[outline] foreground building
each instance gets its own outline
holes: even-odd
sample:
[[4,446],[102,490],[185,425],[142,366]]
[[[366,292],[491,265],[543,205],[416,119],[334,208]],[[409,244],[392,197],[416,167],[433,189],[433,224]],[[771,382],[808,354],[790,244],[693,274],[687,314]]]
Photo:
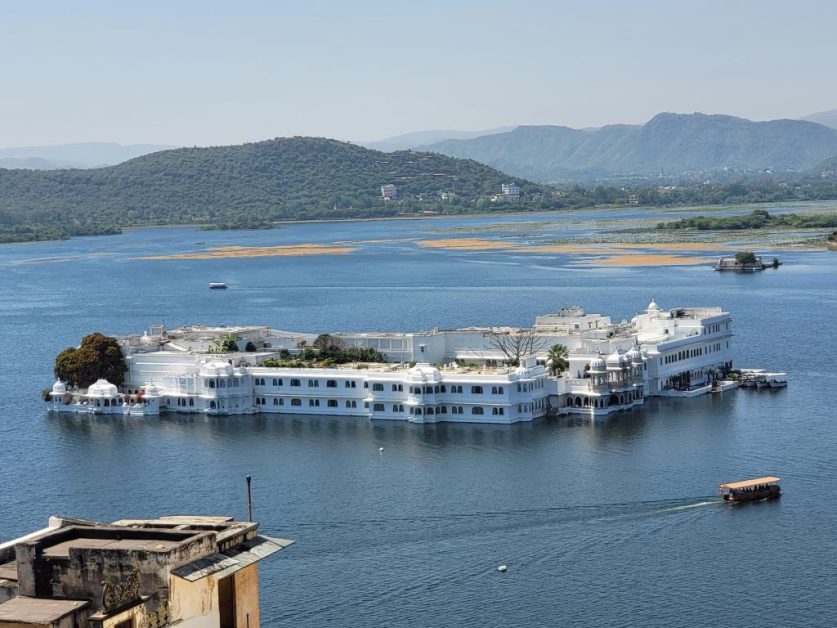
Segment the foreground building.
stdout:
[[51,517],[48,528],[0,545],[0,628],[153,628],[172,625],[193,628],[231,628],[260,626],[257,562],[293,543],[257,534],[258,523],[237,521],[227,517],[177,516],[149,520],[123,520],[108,524],[69,518]]
[[[348,416],[428,422],[440,421],[506,423],[528,421],[551,414],[574,413],[600,415],[641,405],[647,396],[692,396],[708,392],[733,367],[730,348],[732,318],[720,308],[661,308],[654,300],[629,322],[613,323],[608,316],[589,314],[576,307],[537,317],[530,329],[479,327],[409,333],[337,333],[330,336],[343,346],[382,352],[391,363],[318,368],[279,368],[264,366],[264,361],[297,352],[314,341],[317,335],[286,332],[265,327],[187,327],[169,331],[159,326],[142,336],[128,336],[120,341],[129,368],[123,391],[102,379],[84,392],[68,391],[62,382],[56,382],[51,393],[51,410],[100,414],[154,415],[163,412],[227,414],[267,413]],[[568,368],[558,377],[549,376],[548,349],[557,343],[568,349]],[[509,345],[525,337],[527,352],[515,367],[504,366]],[[234,338],[239,348],[250,347],[248,352],[217,353],[219,338]]]

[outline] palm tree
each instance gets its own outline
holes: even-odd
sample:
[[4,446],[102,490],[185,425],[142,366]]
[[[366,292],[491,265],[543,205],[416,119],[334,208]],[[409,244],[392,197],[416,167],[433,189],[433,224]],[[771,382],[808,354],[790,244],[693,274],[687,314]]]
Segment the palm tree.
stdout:
[[547,359],[546,363],[550,373],[554,377],[558,376],[567,369],[569,365],[568,360],[568,351],[567,347],[561,344],[555,344],[550,347],[547,353]]

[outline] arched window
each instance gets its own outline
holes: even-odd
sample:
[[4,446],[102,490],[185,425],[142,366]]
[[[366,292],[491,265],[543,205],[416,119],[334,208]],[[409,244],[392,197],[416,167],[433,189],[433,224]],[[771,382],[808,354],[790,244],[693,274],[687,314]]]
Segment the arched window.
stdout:
[[216,407],[216,402],[214,401],[210,401],[210,409],[215,409]]
[[476,406],[477,407],[472,407],[471,412],[472,415],[483,415],[484,411],[482,407]]
[[192,407],[194,406],[194,400],[193,398],[189,398],[189,406]]

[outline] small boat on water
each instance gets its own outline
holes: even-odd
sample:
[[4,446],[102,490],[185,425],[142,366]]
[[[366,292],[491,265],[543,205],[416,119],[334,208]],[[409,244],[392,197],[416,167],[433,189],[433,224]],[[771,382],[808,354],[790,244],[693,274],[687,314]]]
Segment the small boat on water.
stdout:
[[210,282],[209,285],[209,289],[215,289],[213,290],[223,289],[227,289],[228,285],[224,282]]
[[781,494],[781,489],[779,485],[780,478],[773,476],[765,476],[753,479],[722,484],[719,487],[719,491],[724,501],[737,502],[755,501],[778,498]]

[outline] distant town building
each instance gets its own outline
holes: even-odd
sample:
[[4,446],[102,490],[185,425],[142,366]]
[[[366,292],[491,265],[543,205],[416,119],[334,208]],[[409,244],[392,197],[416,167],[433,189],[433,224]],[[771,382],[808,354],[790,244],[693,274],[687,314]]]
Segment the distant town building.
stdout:
[[441,191],[440,196],[441,200],[446,201],[452,201],[456,199],[457,198],[457,194],[453,192],[447,191]]
[[515,183],[509,183],[507,184],[502,184],[500,194],[495,194],[490,197],[490,201],[495,203],[498,202],[515,202],[519,200],[520,196],[520,189]]
[[628,204],[634,206],[638,206],[639,204],[639,195],[636,193],[632,193],[628,195]]
[[514,183],[510,183],[508,184],[502,184],[501,189],[502,195],[507,199],[505,200],[515,201],[519,200],[520,192],[520,188]]
[[381,195],[384,201],[387,202],[397,199],[397,190],[395,184],[386,184],[381,186]]
[[235,521],[232,517],[172,516],[149,520],[122,520],[109,524],[64,517],[50,517],[49,527],[0,545],[0,628],[156,628],[166,626],[256,627],[260,625],[257,562],[293,542],[259,535],[257,522]]

